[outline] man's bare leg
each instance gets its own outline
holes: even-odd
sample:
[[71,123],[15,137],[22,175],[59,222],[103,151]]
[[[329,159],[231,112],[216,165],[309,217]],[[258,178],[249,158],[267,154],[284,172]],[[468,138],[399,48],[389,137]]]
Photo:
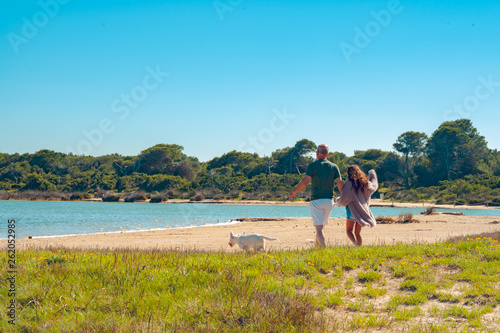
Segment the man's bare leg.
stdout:
[[315,225],[316,231],[316,240],[319,245],[323,247],[326,247],[324,234],[323,233],[323,225]]

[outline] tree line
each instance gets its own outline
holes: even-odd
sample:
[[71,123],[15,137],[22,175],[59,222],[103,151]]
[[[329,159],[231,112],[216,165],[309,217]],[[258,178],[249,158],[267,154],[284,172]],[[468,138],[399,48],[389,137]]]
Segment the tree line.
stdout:
[[[144,150],[138,156],[125,156],[114,154],[96,157],[61,153],[50,150],[41,150],[33,154],[10,154],[0,153],[0,190],[3,198],[28,191],[44,193],[84,193],[88,196],[118,196],[140,191],[146,197],[159,196],[163,198],[188,197],[269,199],[284,197],[298,182],[313,159],[317,144],[307,139],[302,139],[293,146],[275,150],[270,156],[262,157],[254,153],[232,151],[202,163],[195,157],[184,154],[182,146],[175,144],[159,144]],[[486,140],[467,118],[443,123],[429,136],[424,133],[409,131],[401,134],[394,142],[392,152],[378,149],[358,150],[351,156],[333,150],[327,158],[338,165],[345,180],[347,167],[352,164],[358,164],[363,170],[376,169],[381,186],[379,192],[394,200],[413,201],[432,199],[449,203],[500,203],[500,152],[488,148]]]

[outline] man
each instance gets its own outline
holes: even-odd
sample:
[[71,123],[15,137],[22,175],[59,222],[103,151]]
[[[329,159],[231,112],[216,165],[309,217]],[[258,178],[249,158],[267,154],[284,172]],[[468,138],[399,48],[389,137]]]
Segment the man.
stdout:
[[326,144],[322,144],[317,147],[316,156],[317,160],[310,163],[307,167],[306,174],[293,191],[288,194],[289,198],[294,198],[297,193],[306,187],[310,180],[312,180],[311,196],[310,207],[313,223],[316,229],[316,240],[322,247],[326,247],[323,231],[323,226],[327,224],[329,216],[334,204],[334,193],[333,189],[335,181],[340,192],[342,191],[343,185],[339,169],[335,164],[326,159],[329,153],[329,148]]

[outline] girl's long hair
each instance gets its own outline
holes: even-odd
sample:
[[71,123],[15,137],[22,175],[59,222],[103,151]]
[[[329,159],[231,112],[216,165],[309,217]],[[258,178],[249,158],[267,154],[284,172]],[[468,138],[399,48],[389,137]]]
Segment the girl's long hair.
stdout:
[[361,192],[364,192],[367,187],[368,187],[369,183],[368,179],[365,173],[356,165],[352,165],[348,168],[347,172],[348,174],[348,178],[352,183],[352,185],[355,191],[361,190]]

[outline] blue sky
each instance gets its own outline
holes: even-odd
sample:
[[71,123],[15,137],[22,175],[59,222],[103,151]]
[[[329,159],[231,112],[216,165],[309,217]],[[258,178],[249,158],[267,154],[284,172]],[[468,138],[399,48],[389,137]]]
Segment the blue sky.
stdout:
[[3,1],[0,5],[0,121],[0,153],[31,153],[44,149],[97,156],[112,153],[135,155],[158,142],[183,145],[185,153],[205,161],[235,149],[268,155],[276,149],[294,145],[301,138],[329,144],[332,150],[352,155],[353,151],[374,148],[390,150],[398,135],[410,130],[431,134],[445,120],[469,118],[488,142],[490,148],[500,149],[500,61],[500,3],[493,1],[258,1],[254,0],[178,1],[125,1],[42,0],[38,1]]

